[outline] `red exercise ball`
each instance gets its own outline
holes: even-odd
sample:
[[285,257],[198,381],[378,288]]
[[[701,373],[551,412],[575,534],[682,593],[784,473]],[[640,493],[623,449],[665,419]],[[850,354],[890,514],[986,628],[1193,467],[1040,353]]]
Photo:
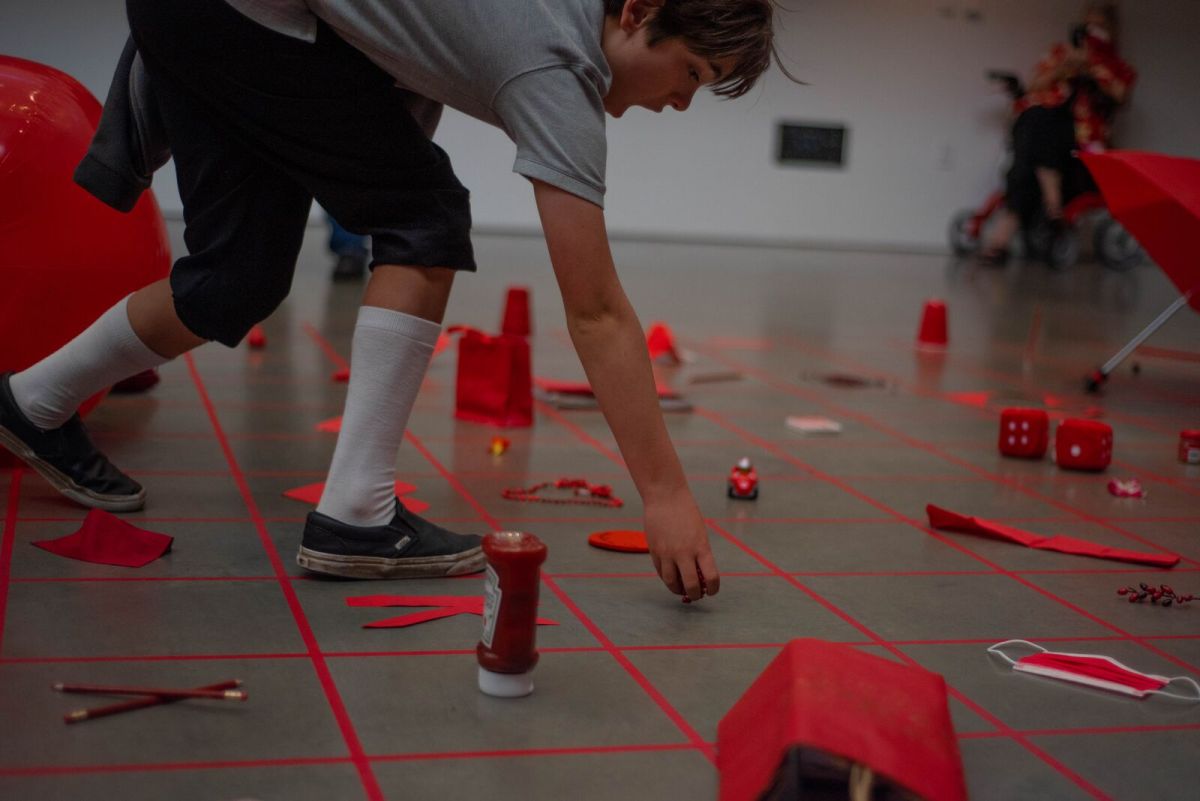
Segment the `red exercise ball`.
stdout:
[[147,191],[131,212],[125,215],[103,204],[73,182],[73,173],[88,148],[100,117],[101,105],[81,84],[63,72],[32,61],[0,55],[0,372],[24,369],[66,343],[122,297],[168,274],[171,260],[165,226],[153,195]]

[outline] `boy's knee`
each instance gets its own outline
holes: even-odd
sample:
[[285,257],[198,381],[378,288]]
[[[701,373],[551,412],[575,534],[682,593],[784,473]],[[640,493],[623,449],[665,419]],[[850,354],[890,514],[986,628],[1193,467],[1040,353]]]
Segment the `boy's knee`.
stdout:
[[253,326],[270,316],[289,294],[291,283],[290,271],[283,279],[262,280],[263,272],[247,267],[238,279],[225,275],[210,275],[200,282],[176,281],[176,274],[172,273],[172,286],[176,313],[185,326],[199,337],[231,347],[237,346]]

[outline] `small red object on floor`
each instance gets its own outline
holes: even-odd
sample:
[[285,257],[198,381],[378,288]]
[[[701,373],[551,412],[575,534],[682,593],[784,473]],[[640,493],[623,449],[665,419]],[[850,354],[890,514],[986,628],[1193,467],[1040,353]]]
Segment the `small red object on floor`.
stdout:
[[350,368],[340,368],[331,375],[331,380],[337,383],[348,383],[350,376]]
[[1180,434],[1180,439],[1178,453],[1179,461],[1186,464],[1195,465],[1200,464],[1200,430],[1183,430]]
[[1137,479],[1122,480],[1116,479],[1112,479],[1107,483],[1107,488],[1110,494],[1116,497],[1125,498],[1144,498],[1146,494],[1144,489]]
[[251,329],[246,338],[248,347],[252,349],[262,349],[266,347],[267,339],[264,331],[259,325],[255,325]]
[[31,544],[57,555],[93,563],[129,567],[141,567],[155,560],[170,550],[173,540],[170,536],[141,529],[130,524],[105,511],[92,509],[84,520],[82,527],[72,534],[57,539],[38,541]]
[[1001,454],[1012,457],[1040,459],[1045,455],[1049,440],[1049,416],[1044,410],[1028,408],[1005,408],[1001,413],[998,447]]
[[[863,652],[850,646],[811,639],[791,640],[722,719],[718,727],[717,756],[720,801],[755,801],[766,796],[781,770],[797,769],[803,782],[805,765],[834,768],[840,763],[848,784],[853,777],[874,774],[875,783],[892,782],[925,801],[966,801],[967,796],[958,743],[950,717],[945,680],[938,674]],[[844,788],[837,798],[856,797]],[[802,794],[770,797],[808,797]]]
[[619,552],[634,553],[649,553],[648,544],[644,532],[635,530],[609,530],[592,533],[588,538],[589,545],[601,549]]
[[1111,462],[1113,445],[1113,432],[1112,427],[1099,421],[1070,418],[1059,423],[1056,433],[1055,444],[1055,458],[1059,468],[1087,471],[1101,471],[1107,468]]
[[743,457],[732,468],[729,475],[727,485],[727,496],[732,499],[756,500],[759,494],[757,473],[748,457]]
[[921,348],[944,348],[948,343],[947,307],[943,301],[936,299],[930,299],[925,302],[917,337],[917,346]]
[[655,322],[647,333],[647,345],[651,361],[661,364],[672,365],[680,365],[682,360],[676,348],[673,332],[665,323]]
[[507,451],[511,444],[510,440],[503,437],[496,436],[492,438],[489,447],[489,453],[493,456],[501,456]]
[[528,287],[514,286],[507,289],[505,304],[500,329],[502,334],[521,336],[528,336],[532,334],[532,328],[530,308],[530,291]]

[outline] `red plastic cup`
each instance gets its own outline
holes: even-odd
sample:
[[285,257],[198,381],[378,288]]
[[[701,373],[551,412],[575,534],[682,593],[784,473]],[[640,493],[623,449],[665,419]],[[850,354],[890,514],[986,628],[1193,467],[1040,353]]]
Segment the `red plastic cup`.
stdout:
[[923,348],[944,348],[948,343],[947,309],[944,302],[936,299],[930,299],[925,302],[917,338],[917,346]]
[[508,288],[501,326],[501,333],[519,336],[529,336],[532,332],[532,328],[530,312],[530,296],[528,287],[515,287]]

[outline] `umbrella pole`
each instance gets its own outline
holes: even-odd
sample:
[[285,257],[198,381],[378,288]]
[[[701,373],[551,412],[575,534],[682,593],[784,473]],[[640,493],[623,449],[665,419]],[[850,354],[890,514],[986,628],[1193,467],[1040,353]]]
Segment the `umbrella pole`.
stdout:
[[1107,379],[1108,375],[1133,351],[1161,327],[1181,308],[1188,303],[1192,296],[1196,291],[1195,287],[1178,298],[1145,328],[1103,365],[1085,378],[1085,385],[1088,392],[1096,392]]

